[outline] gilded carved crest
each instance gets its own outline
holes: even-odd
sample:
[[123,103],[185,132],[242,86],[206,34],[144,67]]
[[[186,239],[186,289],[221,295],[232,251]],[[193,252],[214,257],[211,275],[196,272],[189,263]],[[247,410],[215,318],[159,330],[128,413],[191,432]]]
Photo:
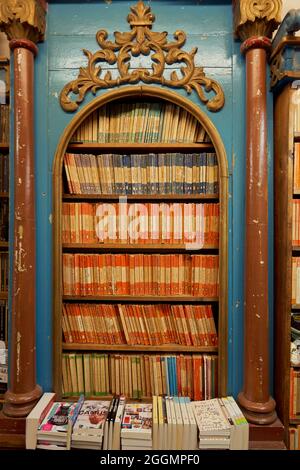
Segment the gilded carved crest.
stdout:
[[[90,91],[95,94],[98,89],[106,89],[125,84],[135,84],[141,81],[147,84],[153,83],[176,88],[183,88],[190,94],[194,89],[210,111],[217,111],[224,106],[224,93],[219,83],[205,75],[202,67],[196,67],[193,61],[198,48],[193,48],[190,52],[186,52],[181,49],[186,40],[186,34],[178,29],[174,34],[174,41],[168,43],[168,32],[155,32],[151,30],[155,17],[150,8],[140,0],[132,9],[127,18],[131,32],[114,32],[115,42],[108,41],[108,33],[104,30],[97,31],[96,39],[101,49],[95,53],[82,49],[88,60],[88,66],[80,68],[78,78],[65,85],[60,95],[60,101],[62,108],[66,111],[74,111],[78,109],[79,105],[84,99],[85,95]],[[141,68],[131,69],[131,58],[139,56],[150,56],[151,68]],[[100,64],[105,62],[111,65],[117,64],[118,77],[114,78],[109,70],[104,73]],[[180,64],[180,75],[174,70],[166,77],[166,67],[174,64]]]

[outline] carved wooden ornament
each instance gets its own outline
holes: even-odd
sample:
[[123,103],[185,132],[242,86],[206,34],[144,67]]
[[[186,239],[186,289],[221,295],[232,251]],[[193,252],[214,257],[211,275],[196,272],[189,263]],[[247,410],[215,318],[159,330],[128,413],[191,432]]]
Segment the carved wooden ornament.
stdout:
[[35,42],[43,40],[46,26],[45,11],[41,4],[38,0],[0,0],[0,29],[7,34],[8,39],[29,39]]
[[[194,58],[198,48],[193,48],[189,53],[181,50],[186,40],[186,34],[178,29],[174,34],[175,42],[168,42],[168,32],[151,32],[152,24],[155,19],[151,9],[140,0],[131,10],[127,20],[131,27],[131,32],[114,32],[115,42],[107,41],[108,33],[104,30],[97,31],[96,38],[101,49],[93,54],[89,51],[83,49],[84,54],[88,57],[88,67],[81,67],[78,78],[65,85],[60,95],[60,104],[65,111],[76,111],[88,91],[96,94],[97,89],[106,89],[125,84],[135,84],[141,81],[148,84],[153,83],[176,88],[183,88],[190,94],[194,88],[200,99],[210,111],[218,111],[223,107],[225,99],[223,91],[219,83],[205,75],[202,67],[195,67]],[[144,68],[130,69],[130,61],[132,57],[145,56],[151,55],[151,69]],[[100,62],[105,62],[111,65],[117,64],[119,74],[118,78],[113,78],[110,71],[106,71],[103,77]],[[172,71],[168,79],[164,74],[166,65],[171,65],[177,63],[184,63],[180,68],[181,76],[178,76],[177,71]],[[210,92],[214,92],[214,96],[206,96]],[[76,95],[70,98],[70,94]]]

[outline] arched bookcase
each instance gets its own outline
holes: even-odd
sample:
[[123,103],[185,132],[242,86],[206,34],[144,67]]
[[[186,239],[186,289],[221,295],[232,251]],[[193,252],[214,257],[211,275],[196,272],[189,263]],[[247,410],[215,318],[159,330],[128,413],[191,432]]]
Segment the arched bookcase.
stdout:
[[[71,121],[62,134],[55,156],[53,175],[53,228],[54,232],[53,249],[54,264],[53,273],[54,305],[54,389],[58,394],[66,396],[85,391],[87,395],[100,396],[134,389],[136,380],[140,391],[133,393],[132,398],[148,396],[143,390],[154,393],[167,391],[188,394],[197,399],[199,390],[194,397],[192,389],[201,378],[192,375],[201,364],[200,374],[204,380],[211,376],[204,388],[207,397],[216,394],[223,395],[227,394],[227,312],[228,266],[227,237],[228,175],[226,154],[221,138],[209,118],[192,102],[173,92],[150,86],[131,86],[108,92],[95,99],[81,110]],[[104,155],[129,155],[132,163],[133,155],[143,155],[136,165],[143,160],[147,168],[149,155],[168,155],[168,165],[174,165],[174,155],[181,155],[184,162],[188,161],[186,155],[195,155],[195,161],[202,162],[202,168],[196,166],[195,175],[204,175],[210,158],[214,159],[218,174],[214,194],[202,190],[208,180],[204,178],[202,187],[196,183],[193,191],[172,193],[172,183],[168,191],[145,193],[126,194],[127,205],[138,203],[155,206],[160,203],[193,205],[195,211],[196,205],[218,206],[218,220],[214,222],[219,227],[219,237],[214,246],[204,245],[196,250],[185,243],[137,241],[92,242],[86,243],[71,242],[71,232],[83,226],[71,213],[76,204],[80,213],[84,203],[94,208],[96,204],[108,203],[120,207],[118,188],[109,194],[89,193],[89,187],[82,195],[75,183],[83,183],[84,170],[75,163],[81,159],[78,155],[95,155],[94,161],[100,162]],[[169,116],[175,113],[199,127],[209,139],[204,142],[128,142],[127,128],[134,126],[132,114],[136,103],[160,103],[161,107],[169,105]],[[89,136],[87,128],[101,126],[105,118],[104,107],[113,121],[115,114],[114,110],[124,111],[122,143],[117,141],[118,125],[111,142],[78,142],[84,133],[90,141],[98,135],[99,127]],[[99,288],[104,277],[118,283],[118,279],[125,282],[122,288],[106,292],[104,287]],[[159,344],[154,344],[153,335],[166,325],[170,336]],[[215,295],[202,295],[208,284],[216,282],[218,276],[218,289]],[[139,260],[142,271],[135,271],[132,278],[130,268],[127,264],[129,258],[135,262]],[[199,338],[192,342],[185,337],[179,345],[171,341],[173,332],[178,339],[181,334]],[[102,167],[96,177],[110,178],[113,170]],[[217,329],[218,342],[212,345],[212,315]],[[120,332],[124,345],[115,340],[109,325]],[[181,280],[179,291],[171,284],[178,274]],[[152,333],[152,344],[136,344],[142,341],[144,333],[149,339]],[[161,311],[168,312],[163,314],[153,313],[155,320],[147,318],[152,305],[155,312]],[[144,276],[139,293],[135,283],[139,276]],[[110,338],[119,344],[105,344],[103,333]],[[71,163],[66,161],[65,153],[75,155]],[[90,165],[90,180],[96,168]],[[168,287],[158,287],[162,278]],[[151,124],[146,141],[151,141]],[[184,312],[184,319],[176,316],[179,311]],[[118,272],[119,263],[126,270]],[[102,319],[108,315],[112,324]],[[182,263],[187,267],[183,277]],[[143,320],[137,318],[143,310]],[[133,320],[125,316],[136,315]],[[189,285],[186,276],[193,280]],[[115,313],[106,313],[112,308]],[[139,179],[140,172],[133,177]],[[141,330],[136,332],[137,323]],[[108,261],[114,267],[108,268]],[[186,312],[190,309],[190,318]],[[208,259],[215,264],[210,265]]]

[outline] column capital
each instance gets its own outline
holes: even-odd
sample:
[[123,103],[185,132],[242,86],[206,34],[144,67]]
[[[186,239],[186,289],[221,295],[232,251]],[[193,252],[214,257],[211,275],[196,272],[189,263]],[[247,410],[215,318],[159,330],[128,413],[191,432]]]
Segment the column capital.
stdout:
[[282,0],[233,0],[234,24],[234,29],[235,35],[243,41],[244,41],[254,36],[258,37],[260,36],[271,37],[273,31],[277,28],[281,21],[282,5]]
[[46,27],[46,16],[45,3],[42,3],[41,0],[0,0],[0,30],[5,32],[9,40],[16,39],[16,40],[23,39],[27,39],[36,43],[43,40]]

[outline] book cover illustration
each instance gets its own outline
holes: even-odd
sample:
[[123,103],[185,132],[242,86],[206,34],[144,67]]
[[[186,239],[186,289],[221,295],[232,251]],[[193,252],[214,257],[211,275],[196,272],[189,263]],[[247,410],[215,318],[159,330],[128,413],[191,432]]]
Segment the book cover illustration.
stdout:
[[90,432],[94,431],[98,434],[102,434],[105,422],[107,417],[110,401],[104,401],[88,400],[84,402],[77,419],[73,429],[73,433],[78,434],[85,432],[87,430]]
[[150,434],[152,429],[152,404],[127,404],[125,408],[125,412],[123,417],[122,426],[122,431],[129,431],[139,432],[143,433]]
[[57,402],[53,404],[53,405],[50,411],[43,421],[39,427],[38,431],[45,432],[51,432],[68,433],[68,428],[69,420],[72,416],[76,408],[77,403],[61,402]]

